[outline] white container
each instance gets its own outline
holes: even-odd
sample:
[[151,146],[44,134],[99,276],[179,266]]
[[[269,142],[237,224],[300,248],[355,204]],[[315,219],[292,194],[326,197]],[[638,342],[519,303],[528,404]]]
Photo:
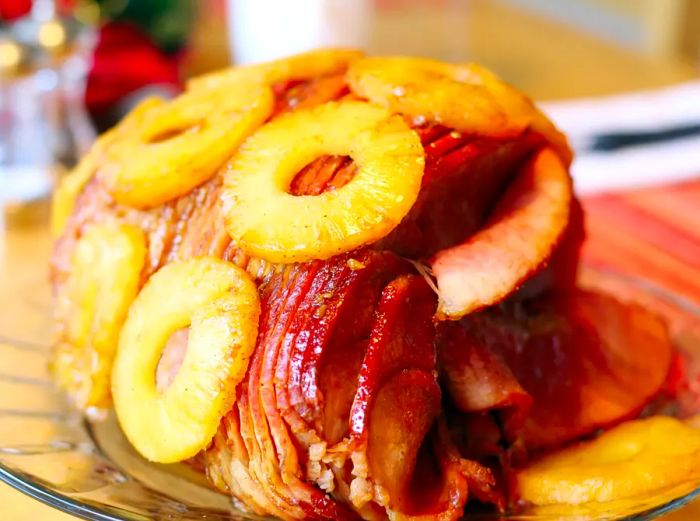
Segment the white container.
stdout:
[[346,47],[365,48],[368,42],[372,4],[371,0],[228,0],[227,9],[230,48],[235,64],[244,64],[270,60],[320,47]]

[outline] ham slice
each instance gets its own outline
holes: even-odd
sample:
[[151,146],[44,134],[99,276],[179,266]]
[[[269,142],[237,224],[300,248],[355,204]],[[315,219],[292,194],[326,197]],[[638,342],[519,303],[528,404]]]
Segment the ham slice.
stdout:
[[[518,432],[530,450],[556,446],[637,415],[664,385],[671,364],[673,349],[663,321],[651,312],[639,306],[620,303],[610,296],[579,290],[565,292],[554,292],[530,301],[513,303],[486,311],[463,320],[464,331],[459,339],[465,351],[455,355],[458,348],[453,345],[445,355],[458,362],[444,373],[457,406],[468,412],[474,411],[475,395],[486,388],[495,408],[519,396],[510,376],[532,397],[532,404]],[[494,357],[497,362],[481,367],[482,360]]]
[[525,421],[532,405],[532,397],[522,386],[500,354],[480,341],[465,328],[458,324],[449,323],[442,326],[439,348],[439,358],[440,370],[445,387],[455,407],[464,413],[476,413],[497,412],[500,416],[500,421],[504,426],[505,432],[513,437]]

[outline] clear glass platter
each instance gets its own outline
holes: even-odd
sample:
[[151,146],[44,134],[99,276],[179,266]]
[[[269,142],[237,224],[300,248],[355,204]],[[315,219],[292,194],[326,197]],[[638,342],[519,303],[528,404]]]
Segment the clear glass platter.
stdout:
[[[71,410],[49,378],[47,360],[51,323],[49,289],[42,277],[23,281],[19,294],[4,299],[0,307],[0,480],[46,504],[82,518],[93,520],[129,520],[172,519],[189,520],[260,519],[236,509],[230,498],[211,489],[203,477],[183,465],[153,465],[140,458],[125,440],[112,415],[102,422],[91,422]],[[639,302],[655,310],[666,318],[676,345],[700,365],[700,308],[645,281],[586,266],[581,272],[580,285],[609,293],[622,300]],[[524,520],[537,521],[552,520],[653,519],[681,507],[700,495],[700,483],[687,483],[637,500],[568,509],[530,511],[498,516],[491,514],[469,514],[465,519]]]

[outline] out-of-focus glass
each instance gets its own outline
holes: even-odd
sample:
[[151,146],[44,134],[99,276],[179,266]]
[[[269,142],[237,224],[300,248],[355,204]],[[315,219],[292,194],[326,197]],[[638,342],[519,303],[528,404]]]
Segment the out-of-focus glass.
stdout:
[[37,2],[31,16],[17,22],[0,34],[0,203],[1,215],[19,211],[26,205],[46,198],[59,175],[73,165],[94,139],[94,133],[83,105],[84,84],[87,68],[86,52],[89,46],[88,39],[83,37],[70,40],[72,27],[39,8],[46,8],[45,3]]

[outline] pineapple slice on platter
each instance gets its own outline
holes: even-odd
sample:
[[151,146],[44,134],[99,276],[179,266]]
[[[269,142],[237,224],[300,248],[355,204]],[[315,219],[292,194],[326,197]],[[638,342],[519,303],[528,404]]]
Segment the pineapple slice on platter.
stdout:
[[582,505],[624,500],[636,497],[645,497],[683,485],[696,486],[700,481],[700,431],[690,425],[671,417],[656,416],[648,418],[626,422],[606,432],[594,440],[581,443],[543,457],[517,473],[517,487],[522,500],[535,505]]

